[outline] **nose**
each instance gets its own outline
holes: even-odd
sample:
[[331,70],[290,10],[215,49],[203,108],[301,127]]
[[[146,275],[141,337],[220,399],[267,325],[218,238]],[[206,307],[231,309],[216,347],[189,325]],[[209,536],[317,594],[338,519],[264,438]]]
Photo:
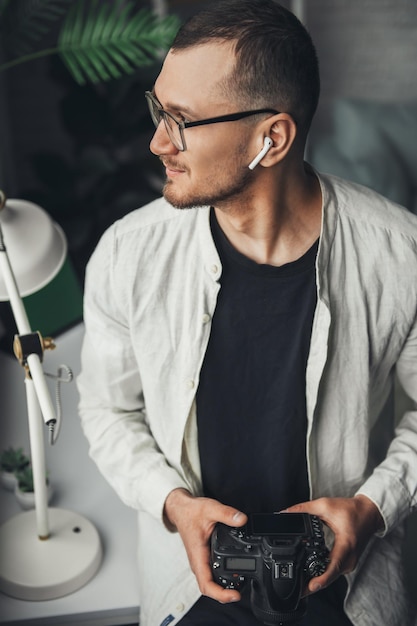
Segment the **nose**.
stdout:
[[150,143],[150,148],[151,152],[157,156],[169,154],[178,154],[179,151],[170,139],[165,126],[163,120],[161,120],[154,134]]

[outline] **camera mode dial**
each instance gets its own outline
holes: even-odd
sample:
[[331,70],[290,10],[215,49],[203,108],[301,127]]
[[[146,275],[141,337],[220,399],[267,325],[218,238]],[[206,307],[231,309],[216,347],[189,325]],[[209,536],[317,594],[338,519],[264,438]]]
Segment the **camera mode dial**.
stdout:
[[328,560],[323,558],[318,552],[314,551],[307,557],[305,564],[305,571],[310,579],[321,575],[325,572]]

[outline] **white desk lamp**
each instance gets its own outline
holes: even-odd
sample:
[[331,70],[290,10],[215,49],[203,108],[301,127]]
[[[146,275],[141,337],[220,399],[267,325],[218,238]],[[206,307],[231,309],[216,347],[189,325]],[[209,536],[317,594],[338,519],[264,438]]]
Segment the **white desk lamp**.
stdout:
[[76,513],[62,509],[48,508],[44,442],[44,423],[48,427],[52,444],[56,438],[59,427],[41,365],[44,349],[54,347],[52,340],[43,339],[39,333],[32,333],[21,297],[34,293],[50,282],[58,273],[66,259],[67,245],[63,232],[40,207],[30,202],[19,200],[7,200],[0,189],[0,301],[9,300],[18,331],[15,341],[15,352],[26,372],[25,384],[27,399],[30,445],[35,497],[35,510],[19,514],[6,521],[0,528],[0,591],[22,600],[48,600],[66,595],[80,588],[94,576],[100,566],[102,555],[100,538],[95,528],[88,520]]

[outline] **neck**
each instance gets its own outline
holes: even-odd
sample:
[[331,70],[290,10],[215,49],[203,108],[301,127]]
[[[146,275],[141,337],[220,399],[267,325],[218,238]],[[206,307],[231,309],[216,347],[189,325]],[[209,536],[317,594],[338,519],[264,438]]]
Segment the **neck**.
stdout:
[[215,207],[216,216],[220,226],[232,245],[240,252],[257,263],[278,266],[297,260],[310,248],[320,235],[322,206],[321,192],[319,182],[311,169],[303,164],[297,172],[275,172],[269,168],[262,171],[257,181],[246,198],[240,197],[237,201]]

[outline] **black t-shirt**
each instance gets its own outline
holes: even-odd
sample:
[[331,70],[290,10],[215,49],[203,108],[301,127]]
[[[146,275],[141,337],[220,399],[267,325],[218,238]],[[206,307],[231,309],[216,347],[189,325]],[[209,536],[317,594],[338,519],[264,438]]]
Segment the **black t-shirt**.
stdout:
[[214,240],[222,262],[221,287],[213,320],[210,338],[201,373],[197,396],[198,439],[204,490],[205,495],[246,512],[272,512],[309,499],[306,459],[306,423],[305,377],[316,298],[315,265],[318,242],[302,257],[294,262],[278,267],[257,264],[235,250],[222,232],[212,209],[211,224]]

